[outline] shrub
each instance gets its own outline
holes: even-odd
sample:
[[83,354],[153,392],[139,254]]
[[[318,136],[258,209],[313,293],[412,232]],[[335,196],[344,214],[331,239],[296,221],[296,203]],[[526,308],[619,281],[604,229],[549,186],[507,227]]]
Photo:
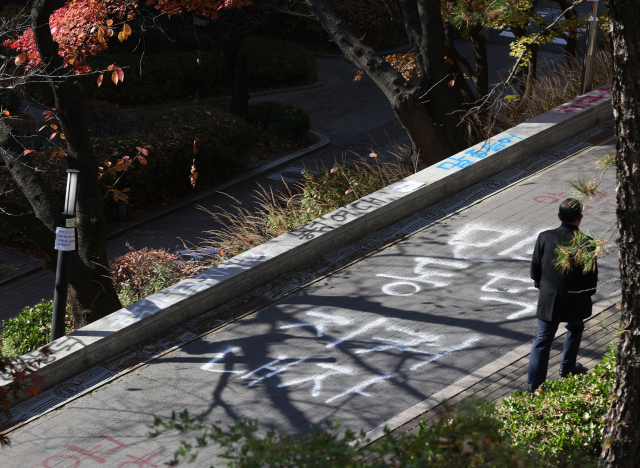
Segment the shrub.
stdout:
[[[125,80],[117,85],[106,79],[99,88],[96,84],[96,74],[79,77],[84,96],[94,99],[127,106],[161,103],[222,94],[229,94],[228,77],[223,57],[216,52],[198,51],[188,51],[142,55],[131,53],[99,54],[87,62],[95,70],[102,70],[115,63],[125,71]],[[312,53],[292,43],[273,39],[245,38],[242,43],[248,55],[248,72],[249,86],[262,89],[283,86],[290,86],[308,83],[310,78],[317,70],[317,64]],[[51,104],[51,93],[47,85],[35,85],[29,85],[30,93],[39,100]]]
[[297,139],[304,138],[308,133],[310,129],[310,119],[307,113],[293,106],[274,101],[267,101],[249,105],[249,122],[255,125],[259,132],[264,131],[277,138],[293,138]]
[[[50,342],[51,328],[51,322],[53,310],[53,301],[43,300],[36,305],[23,309],[18,316],[2,322],[2,331],[0,334],[2,341],[2,355],[9,357],[15,357],[23,355],[45,345]],[[67,305],[65,323],[66,333],[73,331],[71,309]]]
[[133,250],[123,256],[117,258],[110,264],[110,275],[123,306],[127,306],[150,295],[154,294],[180,281],[197,273],[200,269],[195,261],[181,262],[176,255],[162,249],[153,249],[145,248],[141,250]]
[[513,434],[515,443],[527,450],[531,454],[538,454],[544,458],[571,459],[581,455],[595,458],[601,451],[605,419],[610,403],[610,398],[615,379],[615,348],[611,343],[602,362],[586,375],[576,375],[556,381],[546,381],[533,398],[522,392],[517,392],[503,401],[496,415],[502,422],[504,430]]
[[[173,108],[162,108],[151,111],[144,116],[144,134],[135,136],[98,138],[93,140],[94,151],[98,161],[113,160],[127,155],[134,156],[137,152],[136,147],[151,145],[150,154],[146,159],[147,165],[137,164],[129,169],[120,183],[119,189],[127,187],[132,189],[128,194],[130,203],[140,205],[158,201],[163,198],[181,197],[193,193],[189,178],[191,165],[195,158],[198,175],[198,183],[206,186],[225,180],[230,169],[242,164],[247,158],[253,145],[253,130],[244,120],[216,109],[204,106],[178,106]],[[194,155],[194,142],[197,137],[197,154]]]

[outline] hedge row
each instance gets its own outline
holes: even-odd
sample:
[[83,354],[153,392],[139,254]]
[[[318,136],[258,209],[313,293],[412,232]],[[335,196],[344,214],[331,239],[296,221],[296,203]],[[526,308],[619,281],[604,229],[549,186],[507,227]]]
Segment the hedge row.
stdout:
[[[253,146],[254,136],[251,126],[242,119],[214,108],[182,106],[152,111],[144,119],[144,135],[122,137],[118,136],[94,139],[94,152],[99,161],[110,161],[114,163],[124,155],[135,156],[138,147],[151,145],[146,165],[136,163],[128,170],[123,179],[121,188],[130,187],[129,198],[130,203],[142,205],[165,198],[171,198],[189,195],[194,192],[189,177],[194,158],[198,175],[197,183],[201,185],[210,185],[225,179],[227,172],[244,162]],[[198,139],[196,144],[197,154],[194,155],[194,140]]]
[[[143,55],[125,53],[98,55],[88,63],[96,70],[106,69],[110,64],[115,64],[124,69],[126,79],[116,86],[108,79],[98,88],[95,74],[79,79],[86,97],[128,106],[159,103],[220,94],[229,94],[229,81],[223,58],[218,53],[193,51]],[[315,76],[317,69],[315,58],[311,52],[292,43],[273,39],[246,38],[243,42],[248,58],[248,75],[250,88],[269,88],[300,85],[309,83]]]

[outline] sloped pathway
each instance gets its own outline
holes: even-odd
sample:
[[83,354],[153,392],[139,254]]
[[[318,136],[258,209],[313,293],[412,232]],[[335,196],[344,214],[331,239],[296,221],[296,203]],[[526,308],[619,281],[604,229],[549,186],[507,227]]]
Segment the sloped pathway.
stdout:
[[[3,466],[55,466],[59,467],[128,466],[135,461],[158,467],[170,459],[181,438],[173,433],[149,440],[146,426],[155,414],[165,415],[186,408],[194,415],[204,411],[211,420],[230,422],[246,416],[288,433],[305,432],[311,423],[339,419],[348,428],[372,430],[518,350],[530,343],[536,328],[534,314],[537,295],[528,276],[529,260],[537,232],[557,225],[557,204],[568,195],[568,179],[593,176],[597,158],[614,150],[609,122],[368,237],[330,254],[306,268],[284,276],[252,292],[95,367],[15,408],[15,420],[27,423],[11,433],[13,448],[4,452]],[[582,230],[604,232],[614,220],[614,173],[607,173],[601,195],[587,206]],[[615,254],[600,261],[600,279],[617,278],[618,272]],[[506,365],[487,376],[492,379],[522,369],[523,361],[512,366]],[[616,286],[610,283],[595,298],[600,301],[615,292]],[[217,449],[203,451],[199,461],[212,462]],[[487,397],[504,391],[504,381],[494,390],[485,386],[471,391],[491,390]],[[506,380],[522,385],[517,376]],[[13,424],[0,420],[3,428]]]

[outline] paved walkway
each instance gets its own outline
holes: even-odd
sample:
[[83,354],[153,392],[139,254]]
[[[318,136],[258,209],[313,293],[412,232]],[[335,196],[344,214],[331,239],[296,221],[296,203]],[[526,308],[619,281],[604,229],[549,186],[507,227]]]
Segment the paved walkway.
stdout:
[[[558,201],[567,196],[567,179],[593,176],[595,159],[613,150],[611,124],[607,123],[441,202],[383,230],[328,255],[305,269],[287,274],[254,291],[93,368],[45,392],[39,400],[32,400],[14,407],[14,421],[26,423],[11,433],[13,447],[3,453],[3,467],[42,466],[56,467],[127,466],[135,461],[162,467],[183,438],[171,433],[149,440],[146,426],[155,414],[166,415],[186,408],[193,414],[205,412],[210,419],[228,423],[244,417],[259,418],[262,425],[293,434],[308,431],[309,424],[338,419],[348,428],[371,431],[437,395],[443,395],[483,369],[525,350],[534,335],[537,293],[528,278],[529,260],[538,231],[556,226]],[[527,356],[494,370],[467,392],[493,399],[522,384],[521,375]],[[614,173],[608,172],[601,195],[587,206],[582,229],[602,233],[614,222]],[[601,280],[618,277],[617,257],[614,253],[599,263]],[[596,300],[604,300],[617,290],[612,283],[597,293]],[[213,463],[217,449],[205,449],[199,460]],[[610,338],[594,335],[597,348]],[[0,420],[0,429],[13,424]]]
[[[331,139],[330,145],[301,159],[291,166],[313,168],[324,165],[331,167],[335,160],[342,160],[343,155],[367,155],[372,147],[377,149],[386,146],[395,141],[404,144],[408,142],[407,134],[398,123],[387,99],[377,86],[366,76],[359,82],[352,82],[356,69],[341,59],[318,58],[319,74],[326,82],[322,87],[256,98],[252,102],[275,100],[300,107],[310,115],[312,128]],[[174,250],[184,248],[180,238],[189,244],[198,244],[206,231],[220,228],[209,215],[193,205],[129,231],[108,242],[108,256],[111,260],[128,252],[127,243],[138,249],[146,247]],[[46,269],[0,287],[0,321],[15,316],[25,307],[34,304],[43,299],[52,299],[55,275]],[[226,192],[242,203],[244,207],[253,205],[252,197],[257,184],[277,190],[283,188],[282,183],[267,174]],[[500,76],[504,76],[513,60],[508,54],[508,45],[488,44],[492,82],[499,82]],[[215,207],[230,208],[231,202],[227,196],[214,195],[198,205],[215,211]],[[457,41],[459,51],[473,63],[473,52],[469,42]],[[544,53],[545,58],[551,61],[562,59],[560,54]]]

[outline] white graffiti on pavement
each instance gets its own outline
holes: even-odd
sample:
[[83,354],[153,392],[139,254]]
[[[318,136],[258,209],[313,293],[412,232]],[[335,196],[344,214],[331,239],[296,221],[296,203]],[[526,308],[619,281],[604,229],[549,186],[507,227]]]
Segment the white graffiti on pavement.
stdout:
[[280,383],[278,387],[296,386],[313,380],[313,386],[310,392],[313,397],[319,396],[321,391],[323,381],[329,377],[336,375],[353,375],[357,373],[352,367],[329,363],[316,363],[316,365],[324,369],[328,369],[329,370],[319,374],[297,379],[291,380]]
[[380,376],[371,378],[332,397],[326,400],[325,403],[330,403],[351,393],[358,394],[363,396],[370,397],[371,395],[363,390],[375,384],[383,381],[392,378],[393,374],[387,374]]
[[479,298],[484,301],[492,301],[523,307],[523,309],[519,311],[515,312],[505,317],[509,320],[513,320],[521,317],[527,315],[533,315],[537,308],[537,302],[525,302],[512,300],[512,299],[496,297],[488,297],[484,296]]
[[[379,277],[397,280],[383,285],[381,289],[384,294],[395,296],[411,296],[420,292],[426,283],[435,288],[443,288],[451,285],[457,280],[464,279],[464,270],[475,264],[484,269],[483,264],[490,264],[504,257],[530,262],[536,240],[539,233],[547,229],[536,230],[534,234],[522,229],[491,227],[480,224],[469,224],[456,231],[447,244],[452,246],[452,259],[431,257],[415,257],[417,264],[414,268],[415,277],[407,277],[385,273],[375,274]],[[537,294],[529,291],[536,291],[533,282],[528,276],[528,265],[511,263],[518,271],[497,270],[485,272],[489,279],[479,287],[478,293],[519,294],[518,300],[503,296],[483,295],[478,298],[483,301],[491,301],[516,306],[520,309],[509,314],[506,318],[512,320],[536,313],[537,302],[532,296],[530,301],[521,296]],[[513,242],[515,236],[515,242],[511,245],[503,245],[507,242]],[[437,265],[440,269],[432,269],[430,265]],[[443,270],[447,266],[456,270]]]
[[[481,287],[481,291],[486,292],[504,292],[513,294],[528,290],[533,290],[537,289],[532,285],[532,280],[527,277],[516,276],[511,273],[502,271],[495,272],[489,272],[487,275],[493,278],[490,280]],[[508,287],[501,289],[496,284],[502,281],[503,282],[515,281],[531,285],[526,287],[524,285],[517,287]]]
[[465,226],[460,230],[449,240],[448,244],[452,246],[454,259],[473,260],[484,262],[493,262],[495,259],[482,257],[478,258],[469,258],[466,254],[471,248],[480,248],[484,249],[500,243],[509,238],[523,232],[518,229],[502,229],[485,226],[481,224],[471,224]]
[[[440,335],[418,330],[394,322],[384,328],[384,333],[365,334],[388,323],[391,319],[380,317],[362,325],[325,345],[325,348],[334,348],[358,337],[355,354],[365,354],[373,352],[381,352],[392,349],[407,353],[419,359],[418,363],[410,367],[409,371],[414,371],[428,363],[441,358],[453,352],[467,348],[481,339],[480,335],[473,335],[458,345],[444,346],[439,342],[445,338]],[[201,370],[216,373],[238,374],[238,378],[242,380],[250,379],[246,386],[253,387],[257,384],[277,375],[286,376],[276,387],[281,388],[299,386],[311,382],[310,396],[317,397],[323,393],[323,383],[331,377],[342,378],[358,375],[358,371],[356,367],[338,363],[319,362],[314,365],[322,371],[300,376],[294,375],[302,371],[309,371],[309,357],[289,357],[283,354],[252,370],[231,369],[229,365],[223,362],[226,357],[237,354],[242,350],[239,346],[229,344],[220,352],[215,354],[209,362],[201,366]],[[358,321],[354,318],[333,315],[311,309],[305,315],[319,320],[280,326],[280,330],[310,326],[315,328],[317,337],[325,336],[327,325],[342,326],[351,326]],[[364,390],[375,384],[392,378],[394,374],[385,374],[365,379],[354,386],[326,399],[325,403],[330,403],[349,394],[355,394],[363,396],[371,396]],[[369,348],[364,347],[369,343],[373,345]],[[289,378],[289,373],[295,374]]]
[[[416,265],[414,268],[414,273],[419,276],[413,277],[408,277],[396,276],[383,273],[375,276],[400,280],[386,285],[382,288],[385,294],[397,296],[410,296],[420,291],[421,287],[415,282],[429,284],[435,287],[443,287],[448,286],[451,282],[445,282],[439,279],[433,279],[434,277],[441,278],[450,278],[456,275],[452,272],[426,268],[427,265],[436,265],[442,267],[450,267],[458,269],[468,268],[471,264],[466,262],[429,257],[415,257]],[[407,285],[415,289],[409,293],[402,293],[395,290],[402,285]]]
[[295,360],[291,362],[281,365],[275,365],[289,358],[281,356],[267,364],[260,367],[251,372],[240,377],[241,379],[245,379],[257,374],[260,370],[268,370],[273,371],[255,379],[249,382],[247,386],[252,386],[259,382],[285,371],[287,368],[305,361],[305,358]]
[[320,320],[315,320],[293,324],[285,325],[278,327],[281,329],[285,329],[310,326],[315,328],[316,330],[317,337],[322,337],[326,332],[326,326],[329,325],[338,325],[336,326],[348,325],[352,323],[351,319],[341,317],[334,314],[330,314],[314,311],[307,311],[306,315],[317,318]]

